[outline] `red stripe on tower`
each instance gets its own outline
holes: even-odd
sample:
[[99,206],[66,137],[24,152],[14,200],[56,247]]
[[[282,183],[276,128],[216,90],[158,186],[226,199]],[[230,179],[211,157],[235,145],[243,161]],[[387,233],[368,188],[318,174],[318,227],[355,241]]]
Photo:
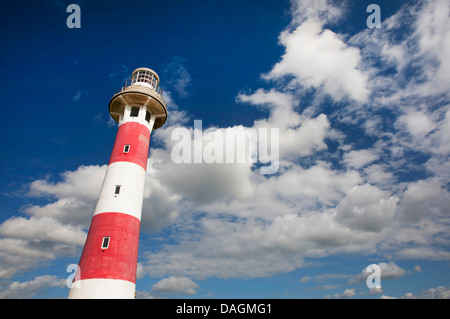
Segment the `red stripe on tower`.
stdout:
[[150,133],[148,126],[135,122],[127,122],[119,126],[118,132],[110,159],[109,164],[120,161],[125,161],[134,163],[140,166],[146,171],[146,168],[148,156]]
[[94,216],[92,220],[88,235],[80,261],[79,266],[82,270],[80,274],[80,280],[97,278],[125,280],[135,282],[136,274],[136,263],[138,252],[140,222],[136,217],[121,213],[102,213]]

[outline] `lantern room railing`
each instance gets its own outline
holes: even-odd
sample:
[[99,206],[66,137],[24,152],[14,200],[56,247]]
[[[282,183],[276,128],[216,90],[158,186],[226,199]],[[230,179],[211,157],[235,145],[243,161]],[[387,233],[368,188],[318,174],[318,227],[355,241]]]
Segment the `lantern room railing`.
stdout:
[[162,94],[162,89],[156,83],[156,81],[151,81],[151,79],[148,79],[148,81],[143,78],[139,77],[133,77],[125,82],[119,91],[116,92],[116,94],[134,85],[140,85],[140,83],[146,83],[145,87],[148,87],[152,89],[162,100],[165,105],[167,103],[166,102]]

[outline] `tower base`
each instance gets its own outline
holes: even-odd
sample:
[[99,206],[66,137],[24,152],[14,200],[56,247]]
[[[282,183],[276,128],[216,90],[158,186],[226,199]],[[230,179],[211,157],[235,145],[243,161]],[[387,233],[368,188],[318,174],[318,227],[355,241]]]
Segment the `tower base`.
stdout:
[[131,282],[125,280],[109,279],[85,279],[83,280],[77,281],[71,289],[68,296],[69,299],[135,299],[135,284]]

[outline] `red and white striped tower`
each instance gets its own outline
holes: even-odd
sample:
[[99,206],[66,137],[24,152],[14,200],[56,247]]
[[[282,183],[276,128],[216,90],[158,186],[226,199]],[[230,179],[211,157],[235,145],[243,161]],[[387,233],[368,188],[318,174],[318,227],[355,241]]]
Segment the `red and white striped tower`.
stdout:
[[110,114],[119,125],[117,134],[97,204],[79,264],[76,276],[68,297],[73,298],[134,298],[138,251],[140,225],[146,169],[151,131],[160,127],[165,123],[167,116],[166,104],[159,87],[159,77],[153,70],[146,68],[138,68],[133,72],[132,76],[112,98],[109,105]]

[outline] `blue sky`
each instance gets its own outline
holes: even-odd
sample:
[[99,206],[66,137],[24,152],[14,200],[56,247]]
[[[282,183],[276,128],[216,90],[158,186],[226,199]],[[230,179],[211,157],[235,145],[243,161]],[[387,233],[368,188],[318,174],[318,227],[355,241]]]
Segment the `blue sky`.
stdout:
[[[66,7],[73,1],[49,0],[5,3],[0,4],[2,49],[0,55],[2,128],[0,178],[0,298],[67,298],[67,266],[78,262],[117,130],[108,113],[108,101],[137,67],[146,66],[158,72],[169,112],[167,124],[152,134],[144,198],[138,266],[137,298],[448,298],[450,294],[449,208],[450,96],[450,62],[450,6],[447,0],[411,1],[328,1],[324,0],[260,1],[93,1],[75,2],[81,7],[81,29],[68,29]],[[194,120],[200,120],[209,133],[224,130],[278,128],[279,166],[277,174],[261,175],[257,164],[175,164],[171,157],[173,131],[177,128],[193,129]],[[381,289],[367,288],[365,267],[376,263],[381,269]],[[373,2],[380,6],[381,28],[368,28],[366,7]]]

